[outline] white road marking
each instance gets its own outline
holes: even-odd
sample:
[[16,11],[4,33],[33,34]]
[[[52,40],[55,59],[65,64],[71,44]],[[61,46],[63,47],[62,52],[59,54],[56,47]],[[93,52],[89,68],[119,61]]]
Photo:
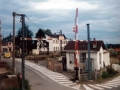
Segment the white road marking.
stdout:
[[84,84],[83,85],[86,90],[95,90],[89,87]]
[[73,88],[79,90],[80,90],[80,84],[76,84],[76,85],[71,88]]
[[100,90],[104,90],[104,88],[101,88],[94,85],[88,84],[88,85],[92,87]]
[[107,86],[98,84],[94,84],[97,86],[106,88],[111,89],[112,87]]
[[[80,90],[80,88],[81,84],[74,83],[71,81],[70,81],[68,77],[64,76],[64,75],[57,72],[54,72],[45,67],[44,67],[41,65],[36,64],[28,61],[25,61],[25,64],[31,68],[33,71],[33,68],[36,73],[37,73],[43,78],[47,80],[44,76],[39,73],[40,72],[53,80],[56,82],[68,87],[75,89]],[[110,89],[111,89],[111,88],[120,86],[120,81],[119,83],[120,79],[120,76],[113,79],[113,80],[106,82],[102,84],[86,84],[88,85],[83,84],[83,87],[87,90],[95,90],[93,89],[97,90],[95,89],[104,90],[105,88]],[[17,61],[21,62],[21,60],[17,60]],[[38,70],[39,72],[37,72]]]

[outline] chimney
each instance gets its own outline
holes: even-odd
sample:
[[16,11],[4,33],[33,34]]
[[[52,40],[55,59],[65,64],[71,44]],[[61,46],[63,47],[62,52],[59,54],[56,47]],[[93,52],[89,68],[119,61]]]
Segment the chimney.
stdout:
[[96,48],[97,46],[97,42],[95,37],[93,40],[93,48]]

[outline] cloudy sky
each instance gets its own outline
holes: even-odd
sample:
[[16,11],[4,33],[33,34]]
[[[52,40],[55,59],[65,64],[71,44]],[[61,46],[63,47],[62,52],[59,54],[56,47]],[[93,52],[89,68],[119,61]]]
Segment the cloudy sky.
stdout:
[[[52,33],[58,33],[61,29],[66,36],[68,38],[74,39],[74,35],[73,28],[74,25],[76,8],[78,8],[78,23],[79,33],[78,35],[80,40],[86,40],[87,38],[87,29],[86,24],[89,23],[90,25],[90,35],[91,39],[95,38],[98,40],[103,40],[105,44],[108,43],[120,43],[120,0],[1,0],[0,3],[0,19],[2,23],[1,28],[2,26],[2,34],[4,37],[10,35],[8,34],[12,33],[13,27],[12,29],[13,20],[12,13],[15,12],[19,14],[25,14],[27,18],[24,18],[28,26],[29,24],[29,29],[35,34],[38,30],[39,28],[46,29],[51,29]],[[19,16],[16,16],[16,32],[21,27],[20,18]]]

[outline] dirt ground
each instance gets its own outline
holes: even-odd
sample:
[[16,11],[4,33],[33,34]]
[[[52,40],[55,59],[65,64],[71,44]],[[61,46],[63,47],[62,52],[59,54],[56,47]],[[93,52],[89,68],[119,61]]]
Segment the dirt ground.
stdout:
[[19,86],[19,84],[16,76],[16,79],[15,77],[13,78],[8,78],[7,75],[11,73],[11,71],[7,63],[5,62],[0,62],[0,90],[7,90],[11,88],[18,88]]

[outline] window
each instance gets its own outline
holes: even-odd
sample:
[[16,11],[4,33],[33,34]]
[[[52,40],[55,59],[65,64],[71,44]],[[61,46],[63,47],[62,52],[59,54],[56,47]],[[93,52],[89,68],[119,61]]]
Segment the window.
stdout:
[[7,43],[10,45],[11,45],[11,43]]
[[7,48],[3,48],[3,52],[8,50],[7,49]]
[[54,50],[55,52],[55,48],[54,46]]
[[101,65],[101,53],[99,53],[99,62]]
[[86,53],[80,53],[80,61],[81,63],[85,63],[86,57]]
[[57,52],[57,48],[56,46],[56,50]]
[[9,48],[10,53],[11,52],[11,48]]
[[53,43],[55,43],[55,40],[53,40]]

